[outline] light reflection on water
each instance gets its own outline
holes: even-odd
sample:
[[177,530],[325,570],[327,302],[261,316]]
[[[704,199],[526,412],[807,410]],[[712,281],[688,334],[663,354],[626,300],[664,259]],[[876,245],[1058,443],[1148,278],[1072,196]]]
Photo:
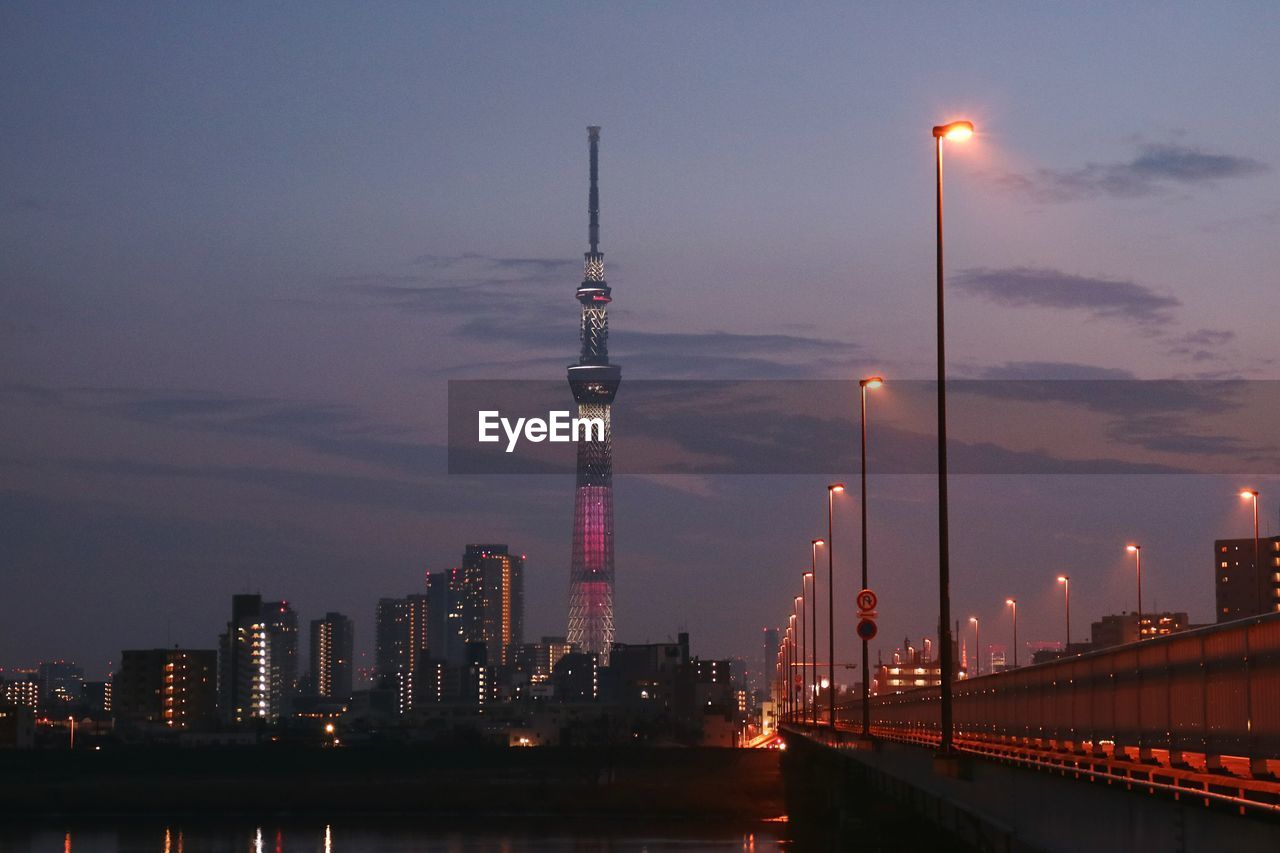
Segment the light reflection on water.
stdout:
[[0,830],[0,853],[124,853],[340,853],[558,853],[565,850],[569,853],[661,853],[672,850],[681,853],[729,853],[765,853],[782,849],[785,844],[772,829],[758,830],[645,829],[620,833],[594,828],[578,833],[572,829],[573,821],[567,820],[568,828],[551,830],[516,828],[500,831],[473,832],[417,826],[337,825],[296,824],[286,826],[243,824],[164,825],[143,823],[63,829]]

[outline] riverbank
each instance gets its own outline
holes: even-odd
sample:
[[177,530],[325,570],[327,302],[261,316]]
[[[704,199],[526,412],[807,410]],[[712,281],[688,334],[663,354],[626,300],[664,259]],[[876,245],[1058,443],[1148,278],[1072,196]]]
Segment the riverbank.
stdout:
[[286,747],[224,748],[201,749],[130,749],[76,752],[33,751],[0,753],[0,815],[13,818],[237,815],[318,817],[371,815],[455,818],[589,817],[593,819],[766,820],[783,814],[783,795],[777,750],[694,749],[506,749],[485,747],[304,749]]

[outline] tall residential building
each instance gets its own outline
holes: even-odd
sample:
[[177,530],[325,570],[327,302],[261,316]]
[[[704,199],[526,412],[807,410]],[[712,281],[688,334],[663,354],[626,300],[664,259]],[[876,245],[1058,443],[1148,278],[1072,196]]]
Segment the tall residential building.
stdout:
[[1220,623],[1262,614],[1280,611],[1280,536],[1260,538],[1256,558],[1254,538],[1215,540],[1215,579],[1216,621]]
[[451,587],[451,576],[454,572],[440,572],[426,574],[427,604],[426,631],[426,647],[433,659],[446,661],[452,665],[462,664],[464,644],[460,635],[451,624],[450,615],[455,609],[454,594]]
[[84,669],[72,662],[58,660],[42,662],[37,666],[37,678],[40,685],[42,706],[48,713],[55,713],[52,709],[68,705],[81,699],[83,693]]
[[426,576],[427,593],[408,594],[405,598],[385,598],[379,600],[376,619],[376,681],[379,687],[397,689],[400,712],[412,709],[424,696],[426,701],[434,701],[442,688],[441,666],[445,661],[460,667],[464,661],[461,612],[453,619],[455,593],[451,588],[452,574],[457,574],[460,589],[462,572],[456,569],[453,573],[433,573]]
[[395,684],[401,672],[407,668],[408,654],[408,601],[402,598],[380,598],[377,604],[375,619],[375,686],[386,687]]
[[458,591],[461,611],[462,635],[469,648],[467,665],[474,665],[473,643],[485,644],[487,662],[491,666],[506,662],[513,647],[523,643],[524,600],[523,589],[523,557],[509,554],[507,545],[489,544],[466,545],[461,572],[461,585]]
[[236,594],[232,601],[232,617],[220,638],[219,657],[219,707],[223,719],[231,723],[243,723],[252,721],[275,722],[286,712],[297,685],[297,616],[286,602],[264,602],[258,594]]
[[778,629],[765,627],[763,631],[762,666],[762,670],[766,684],[770,681],[776,665],[779,646],[779,634]]
[[217,676],[218,654],[215,650],[172,649],[123,650],[119,670],[114,676],[110,695],[115,718],[123,723],[160,725],[179,730],[199,728],[213,724],[217,716]]
[[352,620],[340,613],[328,612],[323,619],[311,621],[311,639],[310,676],[317,695],[322,697],[341,698],[350,698],[352,694],[353,640],[354,630]]
[[1190,625],[1187,612],[1173,612],[1143,613],[1140,622],[1137,613],[1127,613],[1105,615],[1098,621],[1091,623],[1090,648],[1100,649],[1137,642],[1140,637],[1146,639],[1178,632],[1194,626]]
[[577,465],[573,538],[571,546],[570,587],[567,640],[585,653],[596,655],[600,665],[607,666],[614,639],[614,530],[612,477],[611,406],[620,383],[621,367],[609,362],[607,308],[611,300],[611,290],[605,279],[603,252],[599,252],[598,150],[600,127],[588,127],[589,157],[589,249],[585,254],[584,277],[575,294],[581,306],[579,363],[568,367],[568,380],[577,406],[579,418],[597,421],[603,426],[603,435],[589,433],[577,441]]
[[12,676],[1,684],[3,702],[28,708],[33,714],[41,711],[41,696],[40,685],[34,673],[26,674],[19,673]]
[[263,615],[267,630],[272,638],[273,650],[273,692],[285,703],[292,699],[298,690],[300,657],[299,650],[299,627],[297,614],[286,601],[263,602]]

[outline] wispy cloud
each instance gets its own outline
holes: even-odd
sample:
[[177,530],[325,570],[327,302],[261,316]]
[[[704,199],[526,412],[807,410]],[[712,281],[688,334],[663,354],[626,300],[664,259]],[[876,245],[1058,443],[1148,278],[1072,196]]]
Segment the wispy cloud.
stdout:
[[1124,369],[1100,367],[1076,363],[1037,361],[1020,361],[987,368],[981,372],[981,379],[1000,380],[1130,380],[1135,378],[1132,373]]
[[1162,326],[1173,322],[1172,310],[1180,306],[1179,300],[1132,281],[1077,275],[1046,268],[1015,267],[998,269],[983,268],[966,270],[955,278],[955,285],[963,291],[1009,307],[1037,307],[1080,311],[1097,318],[1118,319],[1146,326]]
[[993,173],[992,178],[1007,189],[1024,194],[1042,202],[1062,202],[1094,197],[1137,198],[1167,192],[1174,188],[1211,184],[1219,181],[1253,176],[1269,171],[1269,165],[1252,158],[1206,151],[1198,148],[1174,144],[1148,144],[1140,147],[1132,160],[1111,163],[1091,163],[1072,169],[1038,169],[1029,173]]

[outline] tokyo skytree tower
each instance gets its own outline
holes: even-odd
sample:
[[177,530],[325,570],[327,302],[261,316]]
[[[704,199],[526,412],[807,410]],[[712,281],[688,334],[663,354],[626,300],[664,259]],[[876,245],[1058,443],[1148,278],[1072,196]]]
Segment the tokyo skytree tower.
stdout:
[[607,665],[614,636],[614,555],[611,426],[611,405],[620,381],[620,366],[609,364],[607,307],[611,300],[611,291],[605,280],[603,255],[599,250],[598,150],[600,127],[588,127],[589,155],[589,250],[585,254],[585,276],[575,295],[581,306],[580,349],[578,363],[568,367],[568,380],[577,404],[579,418],[600,418],[604,424],[603,440],[583,440],[577,444],[577,466],[567,639],[585,652],[598,654],[600,666]]

